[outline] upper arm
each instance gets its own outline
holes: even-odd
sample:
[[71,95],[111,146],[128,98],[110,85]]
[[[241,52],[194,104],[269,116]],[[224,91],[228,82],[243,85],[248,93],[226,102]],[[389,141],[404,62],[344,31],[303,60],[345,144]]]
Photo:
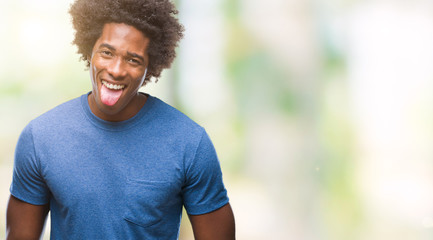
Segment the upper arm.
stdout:
[[206,213],[219,208],[229,202],[227,192],[223,183],[222,173],[219,161],[214,147],[208,135],[203,130],[198,146],[196,147],[194,156],[186,159],[185,166],[186,170],[185,172],[186,176],[185,183],[182,190],[183,203],[188,214],[195,215]]
[[41,205],[33,205],[22,201],[18,199],[11,195],[9,201],[7,209],[6,230],[6,236],[8,240],[17,239],[39,239],[43,229],[45,222],[46,217],[49,210],[49,204]]
[[235,240],[235,222],[233,213],[230,204],[226,204],[226,205],[212,212],[200,215],[188,215],[193,229],[195,240]]
[[195,156],[187,165],[187,181],[182,193],[184,201],[184,205],[189,217],[193,230],[195,239],[200,240],[231,240],[235,239],[235,226],[233,213],[229,203],[227,192],[223,184],[222,173],[218,158],[214,147],[208,135],[203,131],[200,142],[195,152]]
[[12,195],[28,203],[36,205],[43,205],[49,202],[50,192],[44,178],[40,160],[37,154],[31,125],[30,124],[25,127],[20,136],[15,151],[14,166],[13,171],[12,182],[10,187],[10,191]]

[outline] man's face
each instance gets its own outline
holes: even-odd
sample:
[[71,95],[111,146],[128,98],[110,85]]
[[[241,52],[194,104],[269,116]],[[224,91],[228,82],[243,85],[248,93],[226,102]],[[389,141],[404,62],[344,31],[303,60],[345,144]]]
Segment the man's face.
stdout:
[[90,62],[90,72],[92,84],[92,92],[88,97],[91,110],[97,116],[105,120],[112,121],[120,121],[125,120],[135,115],[144,103],[145,100],[143,95],[138,94],[139,88],[143,85],[148,64],[148,57],[147,50],[150,40],[140,31],[134,27],[129,25],[116,23],[109,23],[104,25],[102,33],[100,37],[94,45]]

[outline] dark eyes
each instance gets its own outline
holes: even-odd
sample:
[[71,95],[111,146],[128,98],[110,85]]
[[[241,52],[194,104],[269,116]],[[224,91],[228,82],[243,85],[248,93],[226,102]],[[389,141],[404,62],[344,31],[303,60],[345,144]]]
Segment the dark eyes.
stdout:
[[[109,58],[113,57],[114,55],[111,51],[107,50],[100,50],[100,55],[101,53],[102,57]],[[142,63],[141,61],[135,58],[126,58],[128,59],[124,59],[128,62],[134,65],[141,65]]]
[[137,65],[142,63],[136,59],[132,59],[134,58],[128,60],[128,61],[134,64],[138,64]]
[[111,52],[106,50],[102,50],[101,53],[102,54],[108,56],[112,56],[112,53]]

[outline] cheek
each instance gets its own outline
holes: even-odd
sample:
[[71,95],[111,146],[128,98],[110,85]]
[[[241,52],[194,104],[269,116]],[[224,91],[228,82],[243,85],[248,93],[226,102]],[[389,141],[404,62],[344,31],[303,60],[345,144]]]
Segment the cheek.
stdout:
[[92,84],[96,84],[97,80],[96,82],[96,76],[98,71],[95,65],[91,64],[89,67],[90,79],[91,77]]
[[96,58],[95,60],[93,53],[90,59],[89,71],[92,83],[96,81],[96,76],[97,70],[96,66],[95,62],[96,64]]
[[99,94],[99,89],[97,77],[99,69],[98,68],[96,64],[97,64],[94,58],[90,61],[89,72],[90,78],[91,80],[92,90],[95,94]]
[[135,81],[137,85],[137,88],[139,88],[143,85],[145,78],[147,70],[143,73],[143,72],[136,73],[135,78],[136,80]]

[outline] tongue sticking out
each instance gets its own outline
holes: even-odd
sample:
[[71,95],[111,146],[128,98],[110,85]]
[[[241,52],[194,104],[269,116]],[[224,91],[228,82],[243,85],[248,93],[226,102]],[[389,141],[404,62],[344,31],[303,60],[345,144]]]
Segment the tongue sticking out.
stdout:
[[117,90],[108,89],[105,85],[102,84],[100,94],[102,103],[103,103],[109,106],[113,106],[119,99],[123,91],[123,89]]

